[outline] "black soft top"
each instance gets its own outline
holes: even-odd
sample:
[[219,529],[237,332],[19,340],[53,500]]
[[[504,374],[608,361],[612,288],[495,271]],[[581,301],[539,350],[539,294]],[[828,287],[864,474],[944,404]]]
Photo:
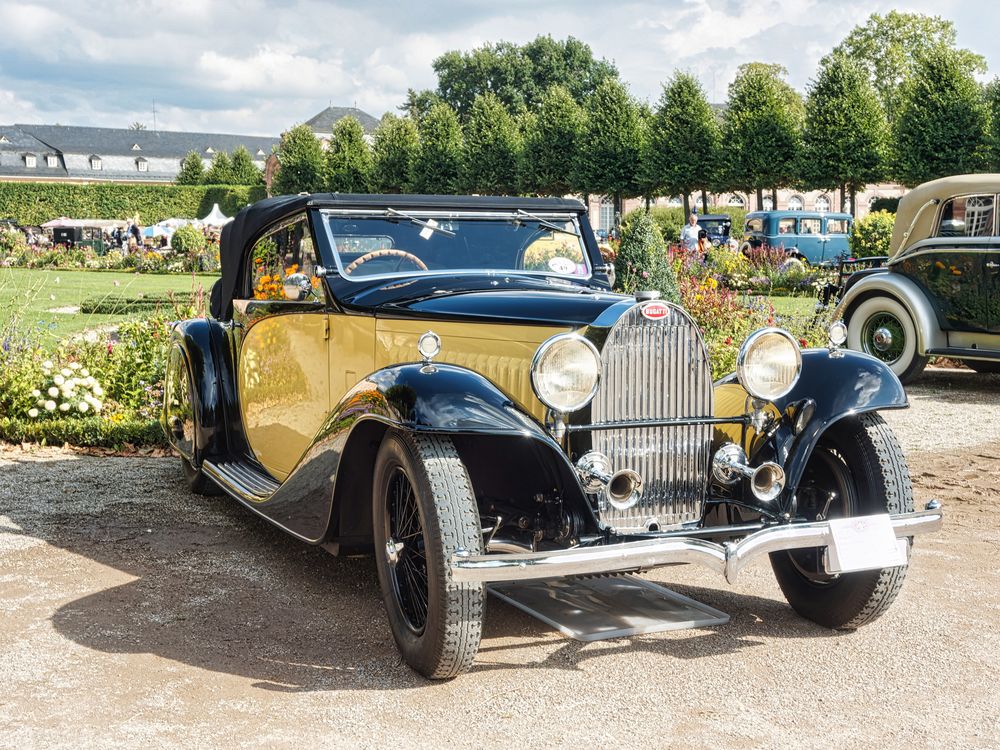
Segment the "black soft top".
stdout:
[[227,320],[232,318],[232,302],[253,244],[270,226],[309,208],[394,208],[401,211],[409,209],[439,209],[522,210],[530,212],[565,211],[575,213],[586,212],[583,203],[576,199],[479,196],[415,195],[384,195],[327,193],[323,194],[279,196],[265,199],[243,209],[223,228],[220,243],[221,282],[214,286],[211,297],[211,313],[216,319]]

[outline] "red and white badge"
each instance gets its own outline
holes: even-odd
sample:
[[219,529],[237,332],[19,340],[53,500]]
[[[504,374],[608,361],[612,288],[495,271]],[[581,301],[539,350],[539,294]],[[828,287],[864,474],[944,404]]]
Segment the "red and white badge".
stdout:
[[659,320],[669,315],[670,309],[666,303],[657,301],[653,301],[644,305],[641,309],[641,314],[646,318],[652,320]]

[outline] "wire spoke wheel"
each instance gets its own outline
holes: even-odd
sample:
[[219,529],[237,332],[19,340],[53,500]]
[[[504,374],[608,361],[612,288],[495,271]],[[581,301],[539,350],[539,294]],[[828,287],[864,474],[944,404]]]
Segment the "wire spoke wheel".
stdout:
[[906,332],[900,320],[888,312],[881,312],[872,316],[865,322],[862,334],[862,341],[865,353],[875,357],[889,364],[897,362],[903,354],[906,348]]
[[403,470],[397,466],[390,479],[387,496],[386,531],[387,549],[391,547],[390,565],[394,591],[407,623],[414,633],[421,634],[426,624],[428,604],[428,591],[425,544],[418,506],[412,484]]

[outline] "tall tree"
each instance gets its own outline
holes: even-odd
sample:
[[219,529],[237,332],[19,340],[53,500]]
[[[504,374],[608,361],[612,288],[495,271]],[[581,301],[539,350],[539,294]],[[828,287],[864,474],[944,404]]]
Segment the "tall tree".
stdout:
[[340,119],[334,125],[332,135],[326,154],[326,188],[332,192],[364,193],[369,191],[372,166],[372,157],[361,123],[352,115]]
[[234,176],[232,166],[232,161],[228,153],[220,151],[214,154],[209,168],[204,177],[204,183],[211,185],[230,185],[234,184]]
[[464,185],[469,191],[483,194],[502,195],[517,194],[517,169],[521,140],[516,122],[499,98],[491,93],[477,95],[463,129],[464,139]]
[[255,164],[248,150],[242,144],[232,152],[231,167],[232,184],[241,185],[263,185],[263,175],[261,171]]
[[410,88],[407,92],[407,97],[403,104],[397,108],[414,121],[417,122],[428,112],[433,105],[442,101],[441,97],[434,91],[429,89],[417,90]]
[[584,120],[583,110],[563,85],[554,85],[548,89],[542,98],[537,117],[526,118],[526,129],[521,159],[521,186],[526,192],[547,195],[561,196],[574,191],[573,168],[578,156]]
[[461,128],[455,111],[448,105],[442,102],[433,105],[424,117],[419,121],[418,130],[420,141],[414,162],[414,187],[416,191],[426,193],[451,194],[460,191],[461,185],[463,148]]
[[972,75],[962,54],[942,45],[918,55],[913,73],[901,88],[899,113],[895,125],[894,172],[899,181],[909,186],[947,175],[982,171],[987,167],[989,114],[983,90]]
[[650,135],[647,165],[652,183],[656,186],[657,192],[683,196],[685,217],[690,213],[689,196],[694,190],[705,190],[714,184],[720,152],[720,131],[717,119],[699,82],[691,74],[679,72],[664,86],[654,117]]
[[989,111],[990,129],[988,138],[990,170],[994,172],[1000,172],[1000,78],[994,78],[987,86],[985,90]]
[[413,120],[408,117],[398,117],[391,113],[386,113],[383,117],[374,135],[372,150],[373,154],[372,189],[377,192],[386,193],[404,193],[410,191],[413,181],[413,166],[419,144],[419,137]]
[[722,126],[727,150],[725,185],[735,188],[756,191],[759,206],[762,202],[763,189],[770,188],[774,203],[777,188],[795,181],[804,110],[801,98],[784,80],[785,70],[782,66],[754,62],[740,66],[735,79],[729,86],[727,108]]
[[272,191],[276,194],[295,194],[301,192],[317,192],[323,189],[324,181],[324,154],[320,143],[309,126],[304,124],[300,124],[283,133],[275,154],[279,164],[279,168],[272,185]]
[[863,25],[856,26],[833,52],[840,52],[860,64],[867,70],[890,124],[894,123],[899,111],[899,88],[912,73],[918,57],[931,49],[942,45],[956,50],[962,65],[971,72],[985,72],[987,66],[983,57],[965,49],[955,49],[956,35],[954,24],[940,17],[894,11],[884,14],[871,14]]
[[810,188],[834,189],[846,185],[849,191],[852,212],[856,212],[856,193],[867,184],[883,179],[886,171],[888,128],[881,105],[864,69],[856,62],[839,53],[834,53],[821,61],[817,77],[810,87],[807,98],[800,173],[803,181]]
[[454,108],[463,120],[468,116],[477,95],[493,92],[513,112],[537,108],[545,91],[553,85],[563,84],[577,101],[581,102],[592,94],[604,79],[617,77],[617,71],[613,64],[603,59],[595,59],[589,45],[571,37],[559,42],[549,36],[540,36],[522,47],[508,42],[489,43],[467,52],[451,51],[440,56],[432,64],[438,79],[437,95]]
[[623,198],[637,195],[641,192],[640,175],[643,139],[642,124],[639,108],[623,84],[615,78],[608,78],[602,82],[587,103],[585,123],[576,165],[575,182],[584,193],[598,193],[613,197],[616,217],[621,215]]
[[178,174],[175,180],[176,184],[181,185],[197,185],[202,183],[204,178],[204,165],[200,154],[196,151],[190,151],[182,161]]

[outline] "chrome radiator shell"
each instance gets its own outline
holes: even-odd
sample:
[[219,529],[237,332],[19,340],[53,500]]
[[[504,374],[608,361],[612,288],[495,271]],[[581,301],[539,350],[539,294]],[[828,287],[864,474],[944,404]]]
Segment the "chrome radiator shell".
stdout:
[[[600,389],[592,404],[592,420],[595,424],[675,418],[712,417],[714,413],[714,393],[708,354],[697,326],[682,308],[658,301],[634,306],[624,313],[609,331],[602,352],[603,369]],[[626,510],[616,510],[599,495],[600,520],[622,532],[656,528],[663,529],[700,518],[710,470],[712,425],[686,425],[596,430],[592,432],[593,449],[607,455],[614,470],[633,469],[643,478],[643,495],[637,504]]]

